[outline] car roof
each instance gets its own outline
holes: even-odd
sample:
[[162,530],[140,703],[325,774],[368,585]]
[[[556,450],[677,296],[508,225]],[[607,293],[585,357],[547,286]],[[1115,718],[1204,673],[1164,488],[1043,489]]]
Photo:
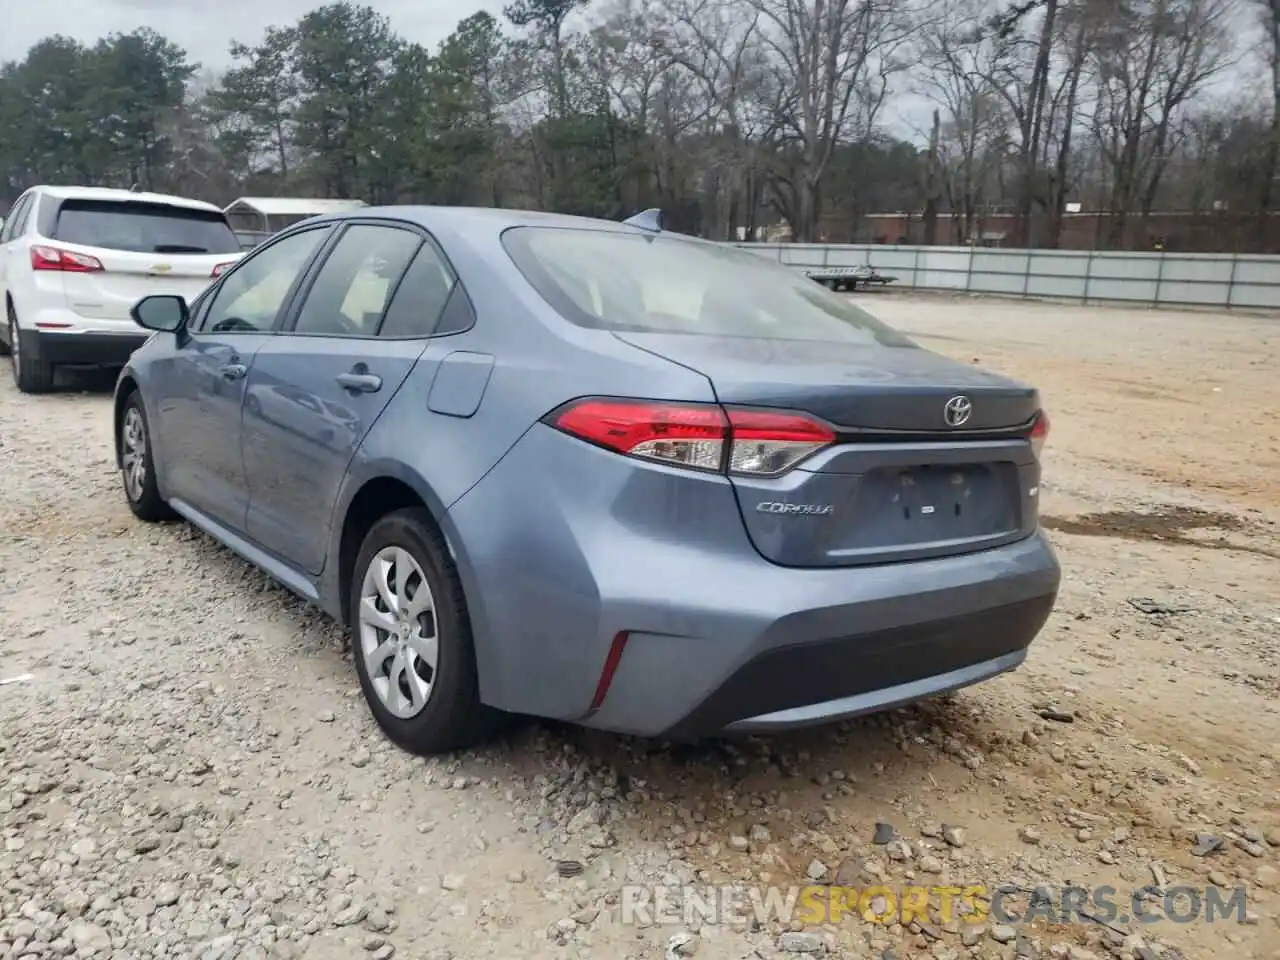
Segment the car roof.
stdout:
[[61,199],[94,200],[124,202],[139,202],[157,204],[221,213],[220,208],[213,204],[185,197],[149,192],[139,192],[115,188],[65,185],[39,185],[33,189],[46,196]]
[[358,210],[314,217],[304,222],[336,221],[384,216],[415,223],[427,229],[444,227],[461,232],[472,230],[500,233],[510,227],[533,226],[599,230],[622,233],[650,233],[640,228],[616,221],[538,211],[494,208],[411,205],[366,207]]

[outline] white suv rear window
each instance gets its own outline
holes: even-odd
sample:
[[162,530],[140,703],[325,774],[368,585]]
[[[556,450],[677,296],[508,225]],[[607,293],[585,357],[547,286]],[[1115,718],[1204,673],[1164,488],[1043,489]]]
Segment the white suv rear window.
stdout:
[[122,251],[173,254],[216,254],[241,252],[241,244],[220,212],[149,203],[68,199],[60,205],[52,238],[68,243]]

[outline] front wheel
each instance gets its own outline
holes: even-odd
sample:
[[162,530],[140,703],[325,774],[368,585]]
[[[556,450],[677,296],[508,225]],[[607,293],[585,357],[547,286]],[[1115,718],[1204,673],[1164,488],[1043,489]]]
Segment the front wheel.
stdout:
[[121,452],[121,473],[127,501],[132,512],[140,519],[147,522],[157,522],[176,519],[177,515],[160,496],[155,477],[153,447],[147,418],[139,393],[135,390],[126,401],[119,429],[119,448]]
[[408,751],[421,754],[443,753],[475,744],[494,731],[499,714],[480,703],[470,624],[460,580],[443,540],[428,511],[419,507],[394,511],[376,522],[367,534],[358,555],[350,587],[349,620],[353,655],[362,691],[379,726],[390,739]]

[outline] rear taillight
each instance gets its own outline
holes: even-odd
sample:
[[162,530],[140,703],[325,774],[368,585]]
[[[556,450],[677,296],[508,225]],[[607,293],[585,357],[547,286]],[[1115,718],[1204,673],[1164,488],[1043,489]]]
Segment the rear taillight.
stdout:
[[689,468],[717,471],[723,469],[727,421],[722,410],[716,405],[680,405],[634,401],[591,399],[576,402],[554,413],[550,419],[551,425],[576,437],[620,453]]
[[547,422],[561,431],[619,453],[679,467],[752,476],[775,476],[787,471],[813,453],[835,441],[835,434],[829,427],[803,414],[727,408],[709,404],[677,404],[636,400],[588,399],[569,404],[546,417]]
[[1039,460],[1049,432],[1050,424],[1047,414],[1042,410],[1038,414],[1029,434],[1029,438],[1035,457]]
[[211,272],[211,278],[217,278],[224,272],[231,267],[235,265],[235,261],[220,263],[214,266]]
[[729,473],[756,476],[774,476],[785,472],[818,450],[834,442],[836,433],[824,424],[801,414],[729,409],[728,414],[732,439],[729,462]]
[[83,273],[100,272],[104,270],[102,263],[96,257],[45,245],[35,245],[30,248],[31,265],[33,270]]

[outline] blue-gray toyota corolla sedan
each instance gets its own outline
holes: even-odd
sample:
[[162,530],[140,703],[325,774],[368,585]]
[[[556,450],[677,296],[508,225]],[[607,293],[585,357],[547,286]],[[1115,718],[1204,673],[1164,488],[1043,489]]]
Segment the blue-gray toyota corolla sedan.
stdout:
[[1039,456],[1049,426],[1035,389],[928,352],[809,279],[751,253],[664,232],[651,220],[620,223],[503,210],[394,207],[308,220],[260,245],[192,302],[154,295],[137,303],[134,319],[155,334],[132,355],[114,394],[116,452],[130,509],[146,522],[183,517],[349,626],[360,684],[379,725],[398,744],[421,753],[452,749],[481,739],[503,711],[533,714],[616,731],[684,738],[724,732],[773,730],[836,720],[963,687],[1017,667],[1054,606],[1061,570],[1038,524]]

